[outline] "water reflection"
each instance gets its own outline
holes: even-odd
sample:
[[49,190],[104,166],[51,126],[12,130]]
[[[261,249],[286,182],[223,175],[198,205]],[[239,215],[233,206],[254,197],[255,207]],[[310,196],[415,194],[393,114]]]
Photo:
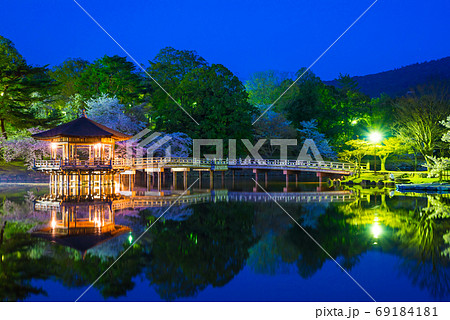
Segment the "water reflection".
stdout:
[[[284,274],[297,274],[300,279],[309,279],[312,285],[327,278],[322,268],[330,259],[270,198],[275,198],[349,273],[373,252],[398,257],[397,268],[385,271],[409,277],[410,285],[424,291],[418,300],[429,295],[434,299],[446,299],[450,298],[449,242],[449,197],[445,195],[400,195],[371,190],[324,190],[318,193],[316,185],[289,185],[289,192],[283,192],[284,183],[268,184],[269,196],[250,182],[219,181],[220,189],[201,188],[197,185],[184,195],[182,186],[175,187],[170,178],[154,187],[145,177],[120,177],[112,175],[101,183],[92,184],[90,189],[87,180],[78,182],[75,177],[68,178],[62,194],[60,186],[55,187],[53,178],[46,195],[32,196],[36,190],[24,192],[19,197],[16,190],[6,197],[2,209],[0,225],[7,221],[0,244],[1,262],[0,278],[9,280],[0,282],[0,300],[24,300],[47,294],[46,287],[36,286],[36,280],[56,281],[69,288],[79,288],[80,293],[88,286],[147,228],[169,207],[173,207],[117,263],[94,287],[103,299],[122,298],[137,289],[136,284],[143,281],[163,300],[177,300],[195,297],[209,288],[227,287],[247,267],[252,273],[276,278]],[[376,288],[367,288],[379,301],[384,299],[377,295]],[[233,300],[233,297],[223,296],[223,300]],[[49,301],[56,298],[50,294]]]

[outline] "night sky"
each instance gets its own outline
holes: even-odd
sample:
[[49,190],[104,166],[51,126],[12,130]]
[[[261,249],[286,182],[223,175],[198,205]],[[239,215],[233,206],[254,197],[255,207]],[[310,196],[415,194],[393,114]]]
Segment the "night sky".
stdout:
[[[177,49],[195,50],[210,63],[221,63],[245,81],[252,72],[271,69],[285,71],[295,71],[312,63],[374,0],[279,0],[275,1],[257,0],[198,1],[176,0],[167,1],[121,0],[95,1],[77,0],[138,62],[147,65],[162,47],[171,46]],[[340,72],[352,75],[362,75],[379,72],[419,62],[450,56],[450,0],[379,0],[373,8],[311,69],[324,80],[330,80],[338,76]],[[125,55],[117,45],[71,0],[0,0],[0,35],[12,40],[21,54],[33,65],[57,65],[68,57],[80,57],[91,61],[104,55]]]

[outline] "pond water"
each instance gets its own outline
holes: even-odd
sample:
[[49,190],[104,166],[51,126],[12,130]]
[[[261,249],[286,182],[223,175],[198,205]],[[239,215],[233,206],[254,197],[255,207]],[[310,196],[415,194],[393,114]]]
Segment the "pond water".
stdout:
[[[81,296],[80,301],[372,301],[450,301],[450,224],[449,213],[450,197],[446,195],[402,194],[388,190],[368,189],[339,190],[326,188],[315,183],[290,183],[288,187],[281,181],[270,181],[261,188],[247,177],[233,182],[226,180],[217,184],[213,190],[199,187],[198,182],[187,192],[169,185],[157,190],[137,185],[121,186],[123,192],[84,199],[56,193],[47,184],[1,185],[0,227],[4,227],[0,247],[0,300],[7,301],[74,301]],[[85,291],[120,255],[124,254],[89,290]]]

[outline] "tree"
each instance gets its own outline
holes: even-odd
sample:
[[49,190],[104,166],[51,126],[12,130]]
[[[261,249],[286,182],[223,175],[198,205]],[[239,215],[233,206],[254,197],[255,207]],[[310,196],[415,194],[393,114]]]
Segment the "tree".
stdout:
[[81,75],[84,73],[90,64],[89,61],[78,58],[69,58],[59,65],[52,68],[49,73],[50,77],[54,79],[58,84],[56,88],[57,90],[57,94],[62,103],[66,103],[76,94],[80,94],[78,88]]
[[140,74],[136,72],[135,65],[131,62],[127,61],[126,57],[122,57],[115,55],[111,57],[106,55],[104,57],[95,61],[87,66],[75,83],[77,93],[81,94],[84,100],[98,97],[105,94],[111,97],[115,96],[121,104],[129,106],[138,102],[142,99],[145,92],[144,87],[143,79]]
[[[310,71],[308,71],[290,88],[277,104],[280,104],[279,108],[293,124],[296,128],[304,121],[309,121],[313,119],[321,119],[318,123],[318,130],[326,135],[335,146],[341,146],[347,141],[354,138],[357,133],[361,132],[362,124],[360,121],[368,117],[369,107],[369,98],[358,91],[356,82],[348,76],[340,76],[337,87],[325,85],[321,80]],[[287,87],[293,82],[287,79],[282,85]],[[297,72],[297,76],[302,75],[305,71],[304,67]]]
[[45,110],[45,118],[38,118],[39,114],[34,106],[37,103],[47,101],[50,91],[54,84],[52,80],[48,76],[46,67],[33,67],[27,64],[25,60],[16,49],[11,41],[1,36],[0,37],[0,130],[1,136],[7,139],[8,135],[7,131],[13,129],[22,129],[34,127],[40,125],[46,125],[50,126],[59,120],[59,115],[51,110]]
[[103,93],[100,97],[91,99],[86,102],[88,108],[87,112],[87,116],[93,120],[98,122],[112,129],[128,134],[134,134],[146,127],[144,123],[129,116],[127,113],[124,105],[119,103],[118,99],[115,97],[111,98],[104,94]]
[[429,156],[433,156],[435,150],[442,147],[441,139],[445,132],[444,127],[439,123],[443,120],[450,114],[450,110],[448,102],[439,100],[432,96],[427,95],[419,97],[404,97],[399,100],[395,106],[396,124],[396,131],[399,138],[403,141],[411,144],[424,157],[427,164],[430,164]]
[[256,72],[251,75],[249,80],[245,81],[245,86],[249,96],[248,102],[254,106],[261,107],[264,109],[270,106],[282,93],[286,88],[282,85],[285,80],[289,79],[288,73],[284,72],[277,71],[271,70],[267,70],[269,71]]
[[[178,82],[182,80],[185,75],[197,68],[203,67],[208,65],[207,61],[199,55],[196,51],[182,50],[177,50],[171,47],[165,47],[159,51],[153,60],[149,61],[150,66],[147,70],[153,78],[165,88],[170,91],[177,86]],[[153,82],[150,82],[156,89],[157,85]]]
[[[446,119],[441,121],[440,123],[445,127],[449,129],[450,129],[450,117],[449,115]],[[446,131],[448,132],[445,132],[441,139],[441,140],[445,142],[449,142],[450,144],[450,131]]]
[[[321,118],[322,111],[324,107],[323,103],[321,99],[322,91],[325,86],[317,76],[310,71],[307,71],[286,93],[280,100],[278,109],[281,109],[286,116],[288,120],[292,121],[292,122],[295,127],[299,127],[301,122],[317,118]],[[285,80],[282,85],[287,88],[292,84],[293,80]],[[296,74],[297,77],[304,73],[305,68],[301,68]]]
[[388,157],[392,154],[397,153],[405,153],[408,151],[406,146],[405,145],[402,141],[402,140],[396,137],[391,137],[384,140],[381,146],[381,148],[377,149],[376,153],[379,157],[381,161],[381,171],[386,171],[385,165]]
[[19,159],[23,159],[28,169],[32,169],[34,164],[34,160],[39,160],[50,156],[50,152],[49,143],[46,141],[36,140],[30,137],[30,133],[36,133],[40,131],[35,128],[27,130],[26,134],[20,135],[13,138],[7,140],[0,137],[0,147],[1,155],[4,161],[8,162]]
[[[286,119],[283,114],[270,110],[266,112],[265,116],[260,118],[254,125],[255,129],[255,133],[254,136],[256,140],[263,139],[296,139],[297,135],[295,128],[291,127],[291,122]],[[266,143],[260,149],[260,155],[267,157],[271,157],[280,147]]]
[[354,162],[356,165],[357,172],[359,178],[361,171],[361,164],[362,160],[366,155],[370,153],[370,146],[368,142],[364,140],[358,139],[346,141],[346,145],[352,149],[342,151],[339,155],[339,158],[345,161]]
[[[171,113],[175,108],[179,108],[172,99],[173,98],[180,104],[180,98],[175,93],[184,77],[190,72],[197,68],[204,67],[208,65],[206,61],[194,51],[182,50],[177,50],[171,47],[167,47],[160,50],[153,60],[148,62],[151,64],[147,71],[155,81],[151,79],[146,80],[151,90],[151,109],[149,110],[150,122],[153,122],[156,130],[170,132],[166,129],[172,125],[166,126],[171,118]],[[182,131],[181,127],[171,132]],[[188,116],[183,111],[182,116]],[[192,119],[188,119],[192,122],[189,125],[193,123]],[[159,85],[165,89],[160,89]]]
[[448,170],[450,167],[450,158],[440,157],[442,158],[440,158],[429,156],[429,160],[425,166],[426,167],[428,168],[429,174],[428,172],[428,177],[438,177],[440,183],[442,180],[444,171]]
[[304,140],[309,139],[313,140],[322,156],[329,159],[334,160],[336,159],[336,153],[330,146],[324,134],[319,132],[317,128],[317,120],[313,119],[310,121],[304,121],[299,124],[304,128],[296,130],[303,136]]
[[[193,51],[179,51],[172,48],[164,48],[150,65],[149,72],[156,80],[161,80],[160,84],[175,98],[179,105],[171,100],[166,93],[162,94],[155,88],[152,95],[152,101],[151,120],[154,124],[156,130],[168,133],[183,132],[193,138],[233,138],[238,139],[251,137],[252,129],[251,121],[254,108],[247,102],[248,96],[243,85],[235,75],[222,65],[207,65],[206,61]],[[181,105],[185,111],[197,121],[199,126],[178,106]]]

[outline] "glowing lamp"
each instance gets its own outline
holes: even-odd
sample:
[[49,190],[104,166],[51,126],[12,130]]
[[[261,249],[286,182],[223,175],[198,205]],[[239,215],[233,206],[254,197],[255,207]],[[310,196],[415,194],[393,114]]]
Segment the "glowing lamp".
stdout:
[[376,144],[382,141],[383,138],[380,132],[374,131],[369,134],[369,139],[372,143]]

